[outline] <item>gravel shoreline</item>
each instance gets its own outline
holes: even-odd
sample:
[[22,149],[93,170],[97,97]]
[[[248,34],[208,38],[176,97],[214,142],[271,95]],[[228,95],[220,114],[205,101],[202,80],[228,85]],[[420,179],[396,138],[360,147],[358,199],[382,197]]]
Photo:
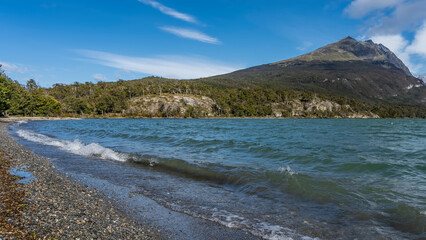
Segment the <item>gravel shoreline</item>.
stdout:
[[[31,173],[36,178],[27,184],[21,184],[20,188],[26,193],[26,207],[20,214],[20,218],[11,218],[7,221],[12,225],[23,220],[25,231],[32,234],[35,239],[162,239],[160,230],[152,226],[142,226],[128,217],[101,194],[90,188],[66,177],[58,172],[49,160],[34,154],[17,143],[7,133],[7,123],[0,122],[0,149],[13,161],[12,165]],[[0,239],[15,239],[13,233],[0,233]]]

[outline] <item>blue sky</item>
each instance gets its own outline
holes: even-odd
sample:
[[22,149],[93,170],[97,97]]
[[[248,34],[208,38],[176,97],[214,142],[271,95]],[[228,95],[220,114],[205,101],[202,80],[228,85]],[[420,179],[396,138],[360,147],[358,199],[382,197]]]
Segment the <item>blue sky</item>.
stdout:
[[210,76],[256,65],[283,60],[303,54],[350,35],[359,40],[372,39],[389,47],[408,65],[414,74],[426,73],[426,0],[333,0],[329,1],[311,0],[288,1],[284,0],[218,0],[212,1],[178,0],[11,0],[0,0],[0,63],[10,77],[23,83],[31,77],[44,87],[48,87],[55,83],[110,81],[134,79],[152,75],[183,79]]

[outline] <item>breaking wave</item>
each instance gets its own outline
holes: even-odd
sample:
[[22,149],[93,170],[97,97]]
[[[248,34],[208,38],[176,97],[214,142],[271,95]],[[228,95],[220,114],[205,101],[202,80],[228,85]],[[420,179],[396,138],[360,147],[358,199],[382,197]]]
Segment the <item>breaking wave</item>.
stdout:
[[71,141],[57,138],[27,130],[19,129],[15,133],[23,139],[40,144],[55,147],[66,152],[86,157],[95,157],[106,160],[111,160],[121,162],[127,162],[136,164],[142,167],[152,168],[164,172],[198,180],[214,182],[223,185],[232,185],[236,187],[241,191],[251,194],[265,194],[270,191],[274,192],[277,190],[273,186],[277,185],[287,186],[288,191],[296,179],[286,177],[294,177],[298,174],[288,166],[279,168],[277,172],[265,170],[260,170],[249,168],[241,169],[237,167],[210,163],[206,165],[193,163],[181,159],[161,158],[154,156],[148,156],[135,153],[118,152],[95,143],[84,144],[78,140]]
[[16,125],[20,126],[19,125],[28,123],[29,122],[25,120],[22,120],[14,122],[16,123]]
[[294,171],[290,166],[285,166],[287,167],[279,167],[278,170],[280,173],[289,174],[291,176],[295,174],[296,174],[298,173]]
[[71,141],[58,139],[41,134],[32,131],[26,130],[17,130],[17,135],[27,140],[45,145],[56,147],[67,152],[83,156],[90,157],[98,157],[102,159],[109,160],[124,162],[127,161],[127,157],[125,154],[119,153],[108,148],[106,148],[96,143],[85,144],[76,139],[77,140]]

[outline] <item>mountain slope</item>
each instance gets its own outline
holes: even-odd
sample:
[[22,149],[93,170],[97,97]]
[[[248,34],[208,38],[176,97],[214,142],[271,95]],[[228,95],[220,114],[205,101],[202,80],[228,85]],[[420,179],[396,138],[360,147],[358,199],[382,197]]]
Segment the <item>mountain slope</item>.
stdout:
[[426,88],[421,80],[413,77],[409,70],[400,59],[386,47],[380,44],[376,44],[371,41],[359,42],[352,38],[348,37],[328,45],[310,53],[294,58],[274,63],[254,67],[223,75],[213,77],[213,79],[230,79],[244,81],[250,84],[279,89],[307,90],[322,93],[348,97],[364,101],[413,104],[426,104]]

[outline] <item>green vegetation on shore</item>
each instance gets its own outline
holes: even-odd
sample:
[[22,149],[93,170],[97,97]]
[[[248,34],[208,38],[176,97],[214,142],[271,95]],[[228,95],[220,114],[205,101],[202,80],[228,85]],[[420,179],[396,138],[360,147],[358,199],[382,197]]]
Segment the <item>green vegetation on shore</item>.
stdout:
[[[25,87],[7,77],[3,72],[0,76],[0,112],[4,115],[33,116],[93,117],[190,117],[194,118],[205,117],[287,117],[310,118],[339,118],[363,116],[368,117],[375,115],[382,118],[401,118],[408,117],[426,118],[426,108],[422,106],[364,102],[347,97],[319,94],[312,91],[305,91],[289,90],[259,85],[249,81],[212,78],[191,80],[175,80],[153,77],[130,81],[107,82],[91,83],[75,83],[70,85],[56,84],[51,88],[46,89],[38,87],[34,80],[29,80]],[[191,98],[195,105],[182,100],[179,104],[166,102],[158,98],[165,95],[172,96],[183,96],[180,98]],[[151,111],[141,110],[136,112],[137,104],[146,103],[147,98],[151,99],[150,104],[154,105]],[[198,98],[207,98],[212,100],[207,110],[205,105],[196,103]]]
[[45,89],[39,87],[33,79],[29,79],[25,87],[21,85],[16,81],[12,80],[2,72],[0,67],[0,115],[3,116],[13,115],[26,116],[57,116],[61,114],[61,104],[55,99],[47,94]]

